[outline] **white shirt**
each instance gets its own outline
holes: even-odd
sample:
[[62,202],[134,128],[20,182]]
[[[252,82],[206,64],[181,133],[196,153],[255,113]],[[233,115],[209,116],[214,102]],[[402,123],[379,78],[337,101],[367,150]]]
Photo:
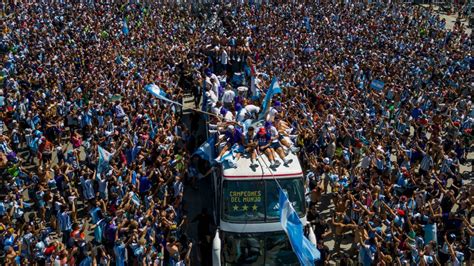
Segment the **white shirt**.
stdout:
[[225,103],[232,103],[235,97],[235,92],[232,90],[226,90],[223,95],[222,100]]
[[218,99],[217,94],[212,90],[206,92],[206,95],[209,101],[209,103],[211,106],[215,106],[216,102],[217,104]]
[[248,112],[245,108],[242,108],[240,111],[236,112],[236,119],[238,122],[242,122],[244,121],[246,116]]
[[220,115],[220,109],[223,107],[218,107],[214,106],[211,110],[213,111],[211,112],[217,115]]
[[[211,90],[216,94],[214,95],[218,95],[219,80],[217,76],[215,74],[211,74],[211,77],[206,77],[206,82],[212,85]],[[213,82],[214,81],[216,82]]]
[[211,82],[213,85],[212,90],[216,93],[214,94],[218,95],[219,89],[218,90],[220,83],[219,85],[219,80],[217,76],[214,74],[212,74],[211,77]]
[[234,116],[233,116],[232,112],[228,111],[225,115],[224,117],[225,121],[229,122],[234,120]]
[[249,104],[251,105],[246,105],[245,107],[246,111],[250,114],[258,114],[260,111],[260,107],[253,105]]
[[221,59],[221,64],[226,65],[227,65],[228,61],[228,55],[225,49],[222,50]]
[[278,130],[275,128],[277,127],[271,126],[270,131],[272,139],[273,138],[272,142],[274,143],[279,142],[278,136],[279,136]]
[[272,107],[271,107],[267,115],[266,120],[269,121],[273,121],[275,117],[278,112],[278,110],[276,108]]

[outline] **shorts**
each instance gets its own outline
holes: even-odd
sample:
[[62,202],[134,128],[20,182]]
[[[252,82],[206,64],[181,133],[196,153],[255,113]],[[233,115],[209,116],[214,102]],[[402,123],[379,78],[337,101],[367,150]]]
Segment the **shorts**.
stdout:
[[274,148],[272,149],[276,150],[281,147],[281,146],[280,142],[272,142],[270,146],[270,148]]
[[263,148],[263,146],[259,146],[260,153],[261,151],[263,153],[264,152],[269,148],[271,147],[269,147]]

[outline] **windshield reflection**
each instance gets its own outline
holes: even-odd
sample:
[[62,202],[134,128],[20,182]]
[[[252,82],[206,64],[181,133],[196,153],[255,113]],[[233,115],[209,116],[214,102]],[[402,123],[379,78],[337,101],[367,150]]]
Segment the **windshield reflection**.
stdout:
[[245,234],[229,233],[225,232],[224,234],[223,255],[224,265],[299,265],[298,261],[284,232],[280,232]]

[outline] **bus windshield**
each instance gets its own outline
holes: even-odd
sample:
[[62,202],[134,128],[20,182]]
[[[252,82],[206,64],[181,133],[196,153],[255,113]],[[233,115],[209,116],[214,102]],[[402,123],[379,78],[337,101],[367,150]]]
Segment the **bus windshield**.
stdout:
[[[226,180],[223,185],[223,220],[230,222],[246,222],[250,221],[259,222],[274,221],[279,219],[279,193],[278,186],[274,180],[240,180],[236,181]],[[304,188],[302,178],[280,179],[278,181],[281,187],[288,193],[289,199],[292,203],[293,207],[300,217],[303,217],[305,213]]]
[[286,235],[283,231],[278,232],[260,233],[232,233],[224,232],[223,237],[223,265],[299,265],[298,259],[292,250],[291,246]]

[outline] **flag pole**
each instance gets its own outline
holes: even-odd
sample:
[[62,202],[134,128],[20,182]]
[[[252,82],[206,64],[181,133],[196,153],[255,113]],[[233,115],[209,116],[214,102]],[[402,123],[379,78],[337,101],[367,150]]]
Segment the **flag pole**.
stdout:
[[[193,108],[187,108],[187,110],[190,110],[198,112],[205,114],[214,116],[219,118],[220,116],[216,114],[212,113],[211,113],[197,109]],[[181,106],[183,106],[182,103]]]

